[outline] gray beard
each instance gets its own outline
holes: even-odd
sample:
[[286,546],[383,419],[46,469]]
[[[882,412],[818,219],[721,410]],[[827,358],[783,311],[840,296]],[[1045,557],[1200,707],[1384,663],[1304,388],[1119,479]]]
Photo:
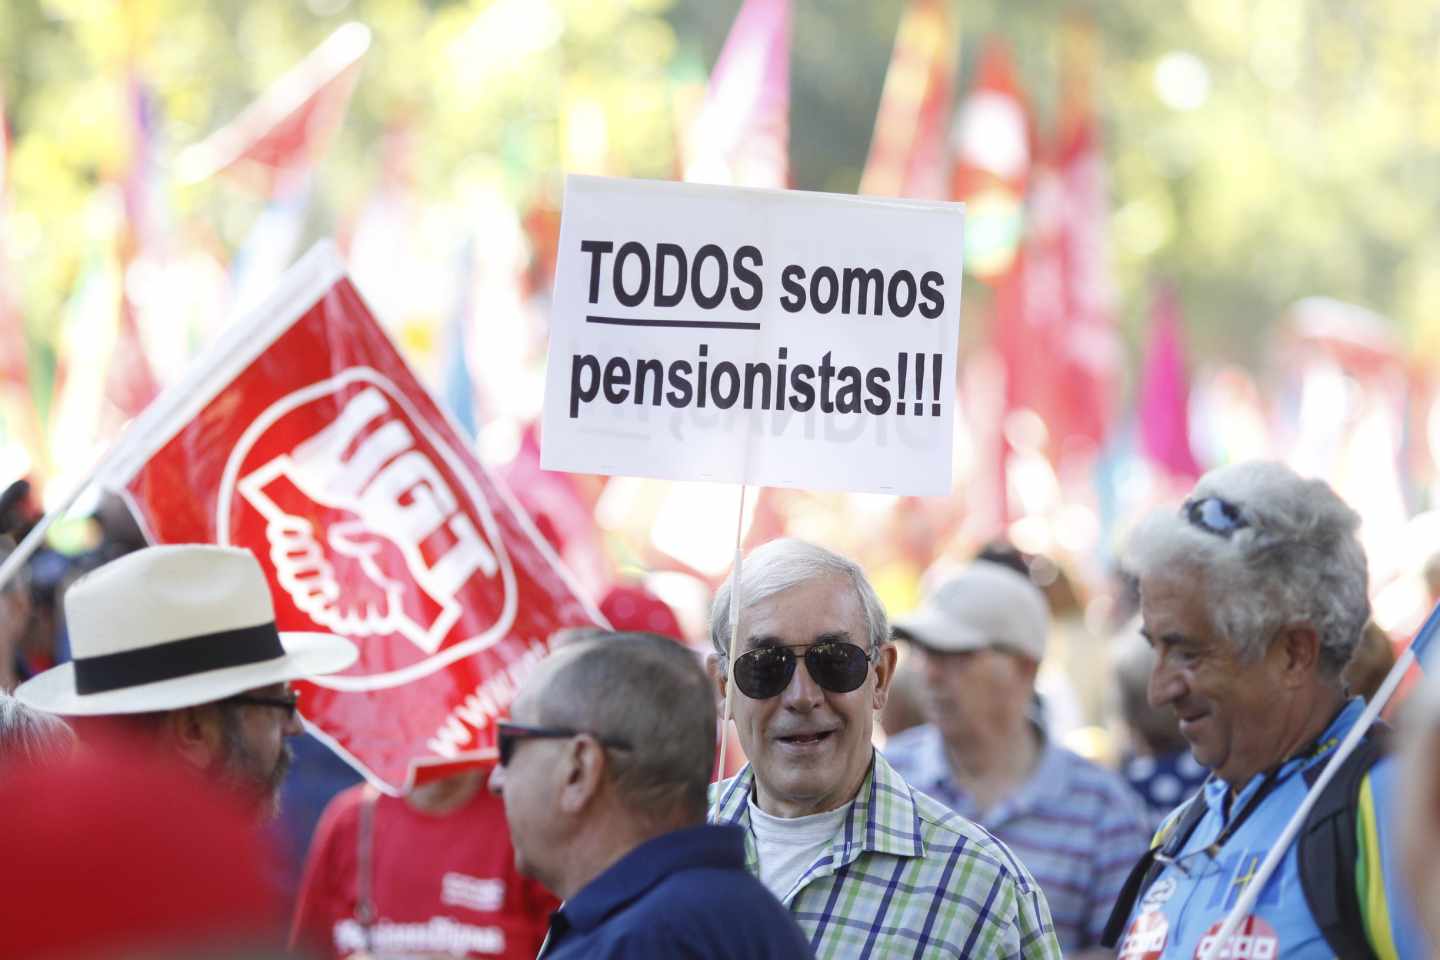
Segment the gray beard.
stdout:
[[222,721],[222,754],[213,767],[212,772],[216,779],[234,792],[262,819],[273,819],[278,816],[280,805],[280,790],[293,759],[293,751],[287,742],[282,747],[273,768],[266,770],[248,748],[242,736],[237,718],[226,712]]

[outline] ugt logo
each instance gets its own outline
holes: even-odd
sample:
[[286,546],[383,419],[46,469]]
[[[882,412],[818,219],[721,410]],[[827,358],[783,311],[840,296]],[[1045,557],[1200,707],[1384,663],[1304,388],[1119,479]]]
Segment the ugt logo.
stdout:
[[[271,405],[246,431],[232,453],[222,481],[220,531],[236,530],[236,539],[270,564],[276,582],[300,612],[324,629],[356,639],[395,637],[414,647],[407,657],[390,646],[370,657],[363,642],[361,663],[392,668],[368,677],[338,676],[323,684],[343,689],[372,689],[416,678],[498,640],[514,617],[514,574],[491,515],[467,468],[449,444],[390,381],[369,368],[352,368],[339,376],[292,393]],[[463,640],[445,647],[458,622]],[[494,621],[476,624],[489,611]],[[464,637],[475,625],[487,628]]]

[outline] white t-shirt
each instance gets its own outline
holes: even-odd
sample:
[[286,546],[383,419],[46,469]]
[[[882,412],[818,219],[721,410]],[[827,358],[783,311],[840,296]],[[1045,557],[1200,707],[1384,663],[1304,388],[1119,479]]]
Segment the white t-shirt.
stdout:
[[849,810],[849,804],[832,811],[796,818],[779,818],[767,814],[756,805],[752,796],[748,802],[750,822],[756,841],[760,880],[777,898],[784,899],[796,881],[830,846],[844,823]]

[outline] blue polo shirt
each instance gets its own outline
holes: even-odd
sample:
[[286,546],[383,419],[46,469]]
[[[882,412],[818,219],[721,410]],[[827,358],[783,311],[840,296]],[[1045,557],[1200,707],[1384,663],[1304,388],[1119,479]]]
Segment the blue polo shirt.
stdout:
[[1145,851],[1150,830],[1141,800],[1118,776],[1045,739],[1033,772],[1016,791],[982,814],[952,772],[941,732],[929,723],[898,734],[887,743],[885,758],[916,788],[997,836],[1029,870],[1048,901],[1058,942],[1066,955],[1098,945],[1115,901],[1135,860]]
[[[1360,717],[1365,703],[1355,698],[1347,703],[1308,753],[1285,761],[1274,773],[1276,784],[1217,852],[1209,849],[1231,818],[1250,805],[1267,777],[1257,773],[1230,799],[1231,786],[1216,778],[1209,779],[1194,802],[1204,804],[1205,814],[1174,859],[1161,872],[1133,910],[1119,945],[1119,957],[1149,960],[1185,960],[1214,953],[1214,936],[1310,788],[1310,781]],[[1386,757],[1377,762],[1362,782],[1356,814],[1357,847],[1356,896],[1367,942],[1380,960],[1419,960],[1431,954],[1398,873],[1395,817],[1387,815],[1396,802],[1395,757]],[[1310,911],[1302,886],[1297,845],[1292,843],[1258,896],[1257,902],[1224,955],[1262,960],[1330,960],[1334,956]],[[1175,812],[1155,840],[1162,843],[1181,815]]]
[[539,957],[548,960],[618,957],[741,958],[784,960],[814,956],[792,916],[761,883],[745,870],[744,831],[734,826],[700,825],[665,834],[640,845],[589,883],[552,915],[549,934]]

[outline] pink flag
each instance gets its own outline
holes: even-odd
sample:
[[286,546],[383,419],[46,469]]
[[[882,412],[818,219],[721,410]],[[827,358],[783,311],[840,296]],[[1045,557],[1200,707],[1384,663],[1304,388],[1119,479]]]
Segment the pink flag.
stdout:
[[690,181],[778,189],[788,185],[789,58],[791,23],[790,0],[745,0],[710,77],[706,98],[686,142],[685,179]]
[[1155,295],[1151,313],[1151,328],[1143,368],[1139,410],[1141,451],[1151,463],[1179,479],[1197,479],[1202,471],[1193,454],[1190,443],[1188,412],[1189,388],[1180,331],[1181,324],[1177,297],[1171,287],[1163,286]]
[[127,86],[131,139],[128,169],[121,185],[125,214],[121,230],[119,261],[122,274],[115,347],[110,360],[106,389],[107,398],[126,419],[137,415],[159,394],[159,383],[147,354],[129,284],[122,279],[128,275],[131,265],[148,254],[157,255],[159,205],[155,158],[155,100],[141,80],[132,75]]
[[860,188],[861,193],[929,199],[946,199],[948,167],[948,131],[951,115],[956,54],[956,29],[947,5],[939,0],[911,0],[900,20]]

